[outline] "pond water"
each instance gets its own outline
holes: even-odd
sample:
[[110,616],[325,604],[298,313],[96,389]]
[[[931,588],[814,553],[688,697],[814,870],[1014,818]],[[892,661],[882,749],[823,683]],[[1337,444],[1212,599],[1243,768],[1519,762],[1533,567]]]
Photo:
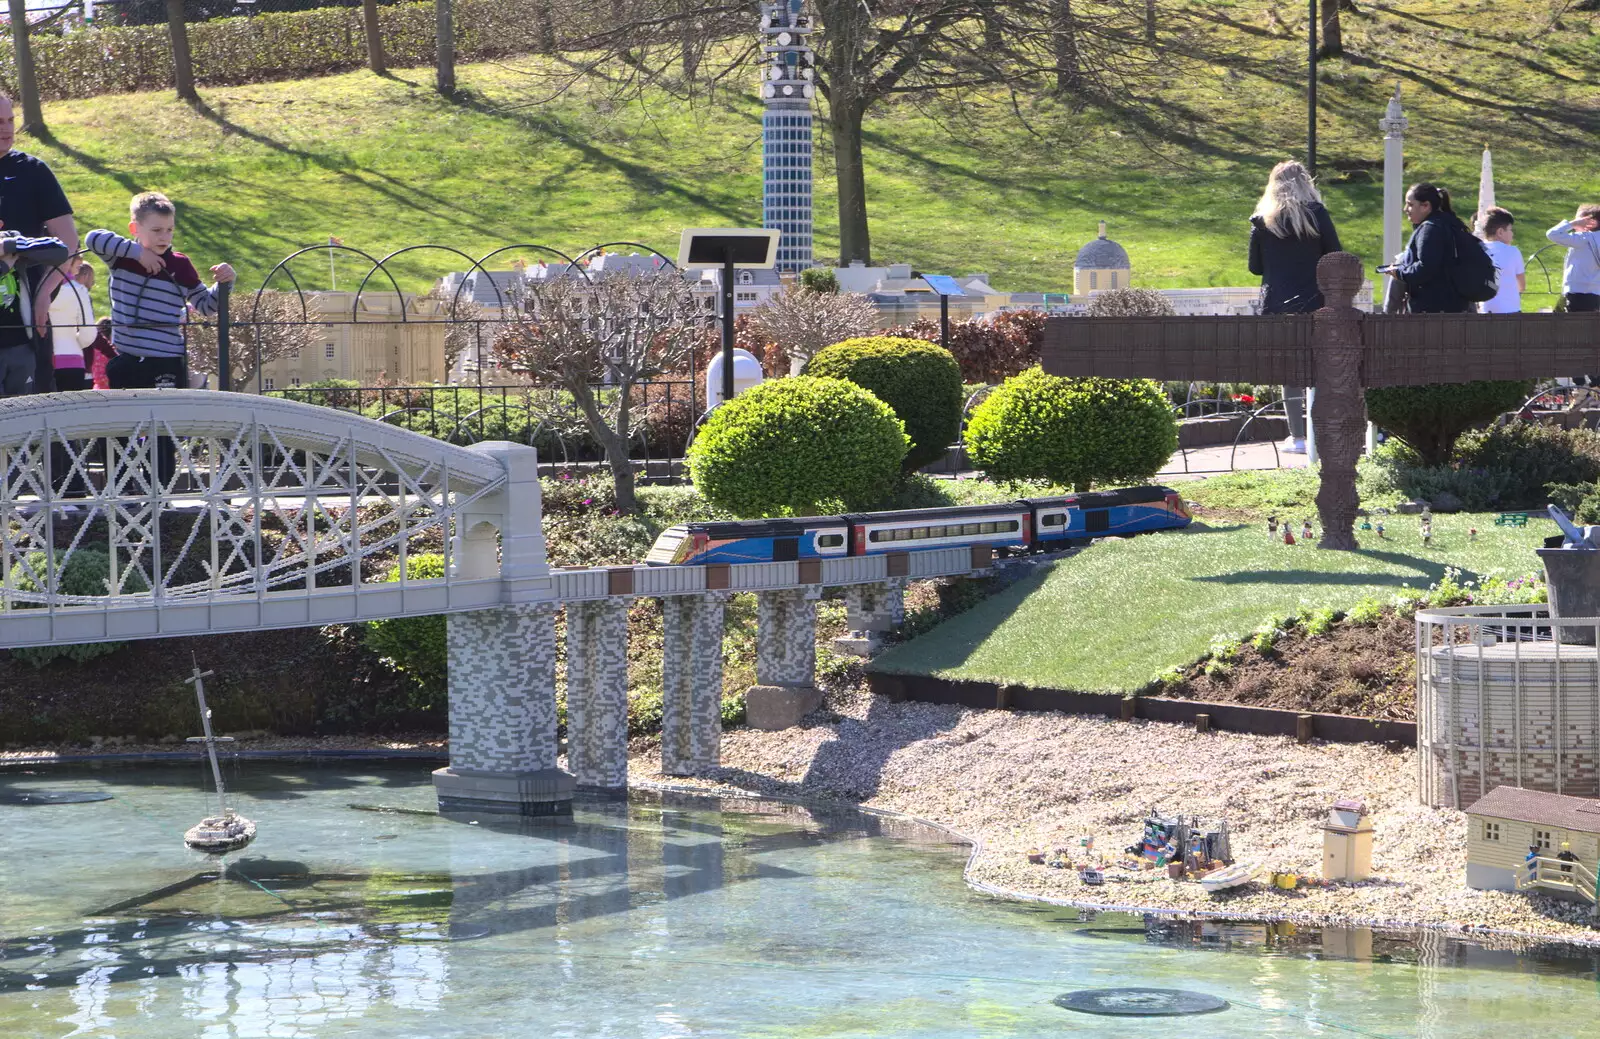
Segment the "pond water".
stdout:
[[[581,802],[567,823],[437,816],[426,764],[235,762],[226,767],[239,809],[260,825],[254,845],[220,862],[185,848],[180,835],[213,805],[200,764],[0,770],[0,1037],[502,1037],[1123,1036],[1154,1030],[1191,1039],[1215,1037],[1574,1037],[1600,1034],[1600,955],[1552,946],[1522,956],[1431,935],[1239,924],[1190,925],[997,901],[969,891],[959,879],[966,850],[935,831],[850,811],[817,811],[770,803],[651,797]],[[1126,986],[1183,989],[1228,1000],[1229,1008],[1200,1016],[1130,1020],[1078,1014],[1052,1002],[1068,992]],[[76,803],[14,794],[110,793],[111,799]]]

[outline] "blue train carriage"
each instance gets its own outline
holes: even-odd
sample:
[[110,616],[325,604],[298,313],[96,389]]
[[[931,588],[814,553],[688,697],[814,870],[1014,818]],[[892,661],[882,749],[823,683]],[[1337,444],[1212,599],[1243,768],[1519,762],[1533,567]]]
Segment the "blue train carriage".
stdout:
[[920,550],[986,543],[999,550],[1024,551],[1031,545],[1031,512],[1023,502],[823,517],[696,523],[672,526],[661,533],[645,560],[647,565],[690,565],[790,561]]
[[971,545],[989,545],[1000,555],[1057,548],[1099,537],[1187,527],[1191,518],[1180,496],[1166,487],[1141,487],[1050,498],[1023,499],[1008,503],[820,517],[697,523],[673,526],[662,532],[644,562],[650,565],[690,565],[784,561],[912,551]]
[[1084,542],[1097,537],[1118,536],[1157,530],[1182,529],[1191,523],[1192,517],[1181,496],[1170,488],[1159,486],[1144,486],[1047,498],[1024,499],[1032,510],[1036,546],[1042,550],[1077,542]]

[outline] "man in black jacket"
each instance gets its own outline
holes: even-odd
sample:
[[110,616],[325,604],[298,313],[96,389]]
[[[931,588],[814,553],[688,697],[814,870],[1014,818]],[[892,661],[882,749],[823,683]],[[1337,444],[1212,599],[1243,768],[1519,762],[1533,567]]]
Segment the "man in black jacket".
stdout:
[[[28,237],[54,237],[67,245],[69,252],[76,253],[78,238],[73,211],[55,175],[44,161],[14,148],[16,123],[12,100],[0,94],[0,228]],[[53,345],[43,333],[51,299],[64,274],[70,275],[78,263],[75,255],[59,269],[34,267],[19,283],[19,290],[30,293],[35,334],[33,343],[35,359],[32,393],[54,391]]]

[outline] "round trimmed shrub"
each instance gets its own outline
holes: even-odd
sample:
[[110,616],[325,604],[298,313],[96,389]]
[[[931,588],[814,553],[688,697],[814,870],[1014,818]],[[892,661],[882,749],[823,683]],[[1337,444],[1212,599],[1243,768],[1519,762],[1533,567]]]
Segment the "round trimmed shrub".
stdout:
[[947,449],[959,436],[963,394],[961,368],[952,353],[932,343],[916,339],[879,336],[848,339],[825,348],[807,363],[802,374],[848,380],[866,389],[888,405],[903,422],[910,445],[901,467],[906,472],[913,472],[944,457]]
[[821,514],[840,509],[869,509],[877,504],[899,484],[900,466],[908,447],[903,425],[888,405],[860,386],[842,379],[800,376],[763,382],[713,410],[690,449],[688,460],[693,485],[711,505],[742,517]]
[[1452,447],[1462,433],[1524,403],[1533,384],[1523,381],[1478,381],[1467,383],[1388,387],[1366,390],[1367,418],[1412,448],[1426,465],[1441,465],[1449,461]]
[[[446,709],[448,677],[447,621],[444,614],[412,617],[399,617],[367,622],[363,637],[365,644],[391,667],[410,678],[415,690],[413,701],[406,707],[425,711]],[[419,553],[406,556],[406,572],[409,580],[441,579],[446,576],[444,555],[437,553]],[[386,573],[385,580],[394,583],[400,579],[400,569],[397,564]]]
[[973,462],[995,480],[1043,479],[1085,490],[1093,483],[1139,483],[1157,474],[1177,448],[1177,425],[1160,385],[1150,380],[1072,379],[1048,375],[1035,366],[1006,381],[975,408],[966,428],[966,448]]

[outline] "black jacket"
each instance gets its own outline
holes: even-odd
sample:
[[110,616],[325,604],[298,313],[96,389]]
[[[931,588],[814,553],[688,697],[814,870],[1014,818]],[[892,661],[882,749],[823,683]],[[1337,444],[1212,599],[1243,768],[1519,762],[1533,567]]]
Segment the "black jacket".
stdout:
[[1465,225],[1454,214],[1435,210],[1426,220],[1416,226],[1403,254],[1398,273],[1407,287],[1411,313],[1455,313],[1473,311],[1473,305],[1462,297],[1455,284],[1454,271],[1457,264],[1457,235],[1465,231]]
[[1249,248],[1249,271],[1263,278],[1264,299],[1262,314],[1306,313],[1322,308],[1324,301],[1316,280],[1316,267],[1322,255],[1342,249],[1337,233],[1327,210],[1320,204],[1313,204],[1312,211],[1319,233],[1315,238],[1280,237],[1266,228],[1260,217],[1253,217]]

